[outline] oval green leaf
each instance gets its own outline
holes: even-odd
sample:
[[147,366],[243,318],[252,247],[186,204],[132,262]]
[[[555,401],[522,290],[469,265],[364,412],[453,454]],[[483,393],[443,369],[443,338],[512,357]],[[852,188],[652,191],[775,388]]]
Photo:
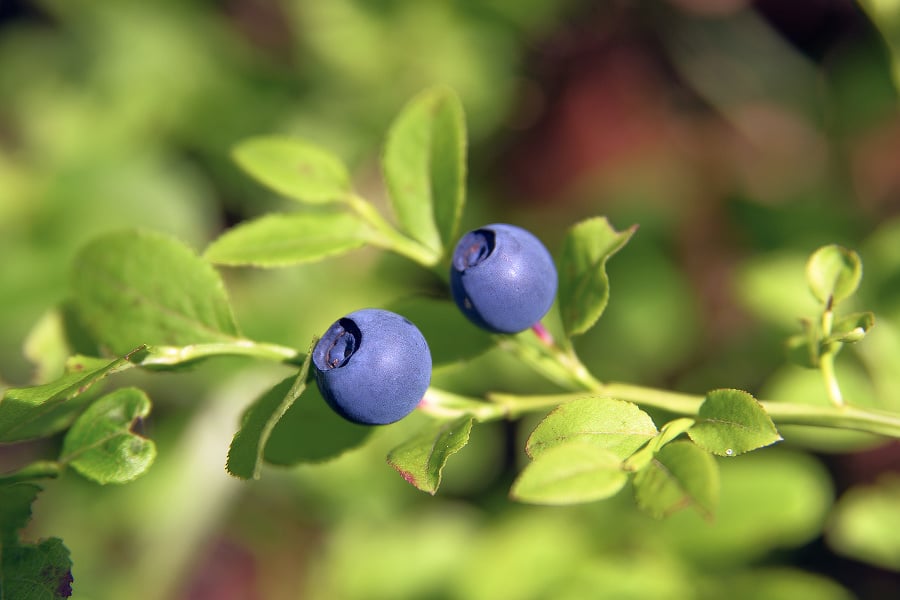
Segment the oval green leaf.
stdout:
[[607,398],[587,397],[562,404],[548,415],[531,434],[526,444],[526,452],[533,458],[554,447],[576,441],[592,444],[609,451],[621,459],[627,458],[657,434],[657,430],[650,416],[633,403]]
[[128,359],[131,355],[113,360],[75,356],[68,361],[67,372],[54,381],[42,385],[6,389],[0,404],[0,442],[9,442],[47,436],[67,427],[78,410],[83,407],[83,403],[72,401],[78,397],[84,395],[96,384],[109,375],[133,367]]
[[255,179],[271,189],[286,197],[303,202],[320,204],[339,200],[351,191],[350,177],[344,163],[331,153],[317,146],[296,138],[275,135],[251,138],[240,143],[233,149],[233,156],[238,165]]
[[769,416],[761,404],[747,392],[731,389],[721,389],[710,392],[700,407],[696,424],[688,430],[688,435],[697,445],[711,453],[722,456],[734,456],[772,444],[782,439]]
[[513,499],[534,504],[565,505],[589,502],[613,496],[627,483],[627,475],[622,469],[622,460],[608,450],[586,442],[571,442],[551,448],[537,456],[520,474],[513,484],[510,494]]
[[900,571],[900,538],[897,533],[900,522],[900,513],[897,509],[900,504],[900,476],[895,474],[880,479],[876,485],[855,487],[843,495],[835,507],[827,537],[830,546],[840,554],[894,571]]
[[860,313],[854,313],[846,315],[836,320],[832,328],[832,332],[827,341],[831,342],[852,343],[857,342],[863,339],[870,329],[874,326],[875,320],[874,314],[870,312],[864,312]]
[[641,509],[656,518],[662,518],[684,508],[693,507],[705,517],[711,517],[715,511],[719,492],[718,466],[710,454],[688,441],[675,441],[661,447],[649,464],[635,475],[633,483],[636,502]]
[[242,479],[259,479],[264,458],[265,448],[276,425],[306,389],[311,353],[307,355],[296,376],[287,378],[272,388],[253,403],[244,414],[240,428],[235,434],[229,448],[226,464],[226,469],[229,474]]
[[809,287],[815,297],[825,305],[835,304],[855,293],[861,280],[862,274],[862,264],[858,255],[855,251],[836,245],[829,245],[820,248],[811,255],[806,265],[806,274]]
[[221,278],[211,265],[197,256],[192,250],[177,240],[159,233],[144,231],[120,231],[97,237],[76,256],[71,281],[74,303],[85,325],[98,341],[120,356],[141,344],[179,346],[207,342],[232,341],[239,335]]
[[444,246],[454,243],[457,228],[465,200],[466,135],[463,108],[457,95],[447,87],[437,87],[425,91],[414,98],[400,113],[389,130],[382,161],[382,165],[392,204],[402,229],[416,240],[440,254]]
[[432,427],[426,429],[394,449],[387,455],[387,461],[409,483],[418,489],[434,495],[440,486],[443,468],[450,456],[462,449],[468,442],[473,423],[472,417],[462,417],[452,421],[437,423]]
[[280,267],[316,261],[363,246],[371,236],[368,225],[354,214],[345,212],[301,212],[288,214],[272,214],[244,223],[226,231],[205,250],[204,258],[216,264],[232,266]]
[[150,399],[141,390],[134,388],[122,388],[102,397],[91,405],[75,422],[67,433],[63,443],[60,462],[69,464],[84,476],[99,483],[126,483],[142,475],[152,464],[156,456],[156,448],[154,442],[131,431],[132,426],[149,414],[151,406]]
[[301,397],[290,406],[274,427],[264,449],[264,459],[267,463],[283,466],[322,462],[333,459],[365,442],[373,431],[372,427],[355,424],[344,419],[332,410],[321,395],[317,385],[306,386]]
[[569,336],[583,334],[593,326],[605,310],[609,299],[609,280],[605,268],[607,260],[624,246],[636,230],[636,226],[621,232],[615,230],[605,217],[595,217],[581,222],[571,228],[564,239],[559,268],[559,302],[564,329]]

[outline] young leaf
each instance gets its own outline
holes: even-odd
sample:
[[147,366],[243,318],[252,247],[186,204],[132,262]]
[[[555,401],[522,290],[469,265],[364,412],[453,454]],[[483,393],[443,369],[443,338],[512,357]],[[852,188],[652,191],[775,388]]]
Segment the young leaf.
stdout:
[[695,420],[687,417],[672,420],[661,427],[659,433],[654,437],[644,446],[627,458],[624,464],[626,470],[637,472],[646,468],[661,449],[687,431],[695,424]]
[[97,339],[117,354],[123,354],[141,344],[180,346],[203,342],[232,341],[239,335],[221,278],[212,267],[179,241],[159,233],[144,231],[120,231],[101,236],[87,245],[76,258],[72,279],[72,287],[75,304],[85,324]]
[[296,376],[287,378],[275,386],[251,405],[245,413],[239,430],[235,433],[228,452],[226,469],[231,475],[243,479],[259,479],[265,448],[275,426],[306,389],[311,354],[308,354]]
[[101,484],[129,482],[143,474],[152,464],[156,456],[156,448],[154,442],[138,435],[130,430],[134,425],[149,414],[151,405],[150,401],[143,391],[135,388],[122,388],[104,396],[92,404],[75,422],[67,433],[63,443],[60,462],[70,464],[82,475]]
[[608,450],[589,443],[575,441],[553,447],[537,456],[519,475],[512,487],[510,494],[513,499],[534,504],[563,505],[588,502],[613,496],[628,482],[620,458]]
[[697,422],[688,432],[689,437],[700,447],[714,454],[722,456],[734,456],[772,444],[782,439],[769,416],[761,404],[747,392],[730,389],[721,389],[710,392],[699,409]]
[[657,434],[657,430],[650,416],[632,403],[608,398],[587,397],[562,404],[548,415],[529,436],[525,449],[529,456],[536,457],[553,447],[575,441],[593,444],[609,451],[621,459],[625,459]]
[[369,226],[354,214],[346,212],[316,212],[272,214],[239,225],[227,231],[209,245],[203,257],[216,264],[234,266],[279,267],[316,261],[363,246],[370,237]]
[[35,545],[4,544],[0,569],[0,590],[3,598],[53,600],[70,597],[72,593],[71,585],[73,581],[71,570],[72,564],[68,550],[59,538],[49,538]]
[[132,364],[127,361],[130,355],[111,361],[88,357],[75,357],[67,364],[68,372],[56,380],[42,385],[20,388],[11,388],[6,390],[0,403],[0,442],[16,441],[49,435],[67,426],[72,413],[82,405],[69,402],[86,392],[95,384],[110,374],[131,368]]
[[233,157],[240,167],[261,183],[284,196],[298,201],[318,204],[337,201],[351,191],[350,177],[342,161],[329,152],[299,139],[283,136],[266,136],[248,139],[238,144],[233,151]]
[[852,343],[862,340],[868,332],[874,325],[875,319],[874,314],[870,312],[848,314],[842,317],[835,322],[832,328],[832,332],[827,341],[831,342]]
[[830,245],[819,248],[811,255],[807,263],[806,270],[807,281],[814,296],[824,304],[836,304],[856,292],[862,276],[862,263],[857,253],[849,249],[836,245]]
[[442,469],[451,455],[456,453],[468,443],[473,421],[472,417],[462,417],[452,421],[436,423],[434,427],[426,429],[394,449],[387,455],[387,462],[401,474],[406,481],[418,489],[434,495],[441,483]]
[[576,224],[566,235],[560,259],[559,286],[559,304],[564,327],[568,336],[583,334],[593,326],[605,310],[609,297],[609,282],[605,267],[607,260],[627,243],[636,230],[636,226],[621,232],[614,230],[606,218],[595,217]]
[[293,403],[274,427],[264,449],[264,458],[267,463],[284,466],[291,466],[302,463],[313,463],[326,461],[337,457],[349,450],[359,446],[369,437],[374,428],[352,423],[337,415],[327,404],[316,385],[310,385],[304,391],[301,398]]
[[706,517],[711,517],[714,513],[718,498],[719,488],[718,467],[713,457],[702,449],[687,441],[676,441],[662,447],[648,466],[637,473],[634,478],[634,491],[637,504],[641,509],[657,518],[661,518],[685,507],[692,506]]
[[466,135],[463,110],[457,95],[447,88],[439,87],[427,90],[416,97],[404,108],[392,125],[387,138],[382,164],[394,209],[403,230],[412,237],[439,254],[446,245],[453,244],[465,199],[465,186]]

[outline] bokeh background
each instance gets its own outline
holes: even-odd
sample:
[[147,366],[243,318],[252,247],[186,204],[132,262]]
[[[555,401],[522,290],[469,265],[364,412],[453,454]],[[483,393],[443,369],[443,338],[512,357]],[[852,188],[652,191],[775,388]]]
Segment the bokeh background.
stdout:
[[[51,375],[39,332],[68,291],[69,263],[79,246],[102,231],[135,225],[166,231],[200,251],[228,225],[288,205],[240,173],[228,155],[235,142],[255,134],[292,133],[329,148],[349,162],[360,193],[383,203],[378,157],[384,133],[404,101],[426,86],[446,83],[458,91],[465,105],[470,139],[467,226],[504,220],[534,229],[555,252],[567,227],[582,217],[605,214],[620,230],[637,222],[640,231],[609,264],[613,296],[601,323],[578,343],[583,359],[600,377],[697,392],[717,387],[742,387],[761,397],[815,403],[826,397],[818,375],[785,364],[781,343],[815,307],[803,279],[804,259],[819,245],[838,242],[860,251],[866,269],[857,308],[875,310],[878,322],[868,339],[838,359],[846,395],[862,405],[900,410],[900,118],[894,50],[900,49],[900,3],[883,0],[676,0],[658,1],[520,0],[157,0],[0,0],[0,382],[19,386]],[[70,473],[46,485],[26,537],[61,536],[73,554],[76,599],[330,599],[735,598],[887,598],[900,596],[900,446],[865,436],[789,430],[780,446],[722,463],[722,505],[713,523],[686,512],[659,523],[637,512],[627,492],[610,501],[572,508],[528,507],[506,499],[532,420],[477,428],[470,445],[451,460],[436,498],[414,490],[383,462],[385,454],[416,422],[381,428],[367,445],[327,464],[266,470],[260,482],[239,483],[224,472],[225,453],[243,407],[287,371],[234,358],[178,374],[125,374],[114,383],[144,386],[156,405],[145,431],[159,443],[158,463],[138,483],[104,488]],[[249,337],[300,347],[340,315],[363,305],[384,306],[428,286],[428,276],[402,259],[365,249],[327,262],[273,271],[223,270],[239,321]],[[498,351],[434,374],[436,381],[466,392],[553,390]],[[7,470],[59,449],[57,439],[0,448],[0,466]]]

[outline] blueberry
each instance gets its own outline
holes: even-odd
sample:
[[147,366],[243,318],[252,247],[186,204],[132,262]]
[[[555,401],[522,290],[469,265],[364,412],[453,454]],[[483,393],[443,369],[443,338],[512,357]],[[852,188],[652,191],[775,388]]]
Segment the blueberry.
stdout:
[[363,309],[351,313],[332,324],[313,349],[312,362],[318,386],[323,396],[332,409],[351,422],[369,425],[387,424],[400,420],[415,409],[430,384],[432,361],[428,345],[418,328],[404,317],[389,311],[378,309]]
[[540,240],[526,230],[509,224],[491,224],[465,234],[458,243],[454,251],[451,268],[451,288],[454,300],[462,312],[475,324],[490,331],[500,333],[515,333],[529,328],[539,321],[552,306],[557,288],[557,274],[552,257]]

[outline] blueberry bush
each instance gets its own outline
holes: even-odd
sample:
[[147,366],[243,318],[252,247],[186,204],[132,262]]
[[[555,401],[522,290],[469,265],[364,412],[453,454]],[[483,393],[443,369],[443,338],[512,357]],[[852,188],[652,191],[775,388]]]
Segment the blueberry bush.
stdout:
[[[393,112],[376,162],[365,138],[293,135],[270,122],[243,123],[229,162],[214,167],[259,202],[231,214],[229,225],[197,234],[204,216],[167,201],[88,232],[51,259],[63,292],[45,297],[39,318],[22,336],[31,382],[0,385],[0,433],[5,471],[0,477],[0,598],[62,598],[87,588],[97,597],[216,597],[232,581],[254,580],[241,540],[265,557],[266,573],[303,573],[261,582],[246,597],[435,598],[842,598],[889,593],[900,564],[896,539],[898,483],[891,473],[837,491],[840,460],[896,447],[900,436],[898,275],[900,232],[895,219],[854,238],[841,211],[799,200],[779,223],[770,216],[803,176],[749,160],[733,175],[758,202],[735,200],[732,218],[760,253],[742,257],[728,296],[755,320],[723,322],[740,333],[727,343],[715,338],[716,309],[697,306],[672,268],[660,209],[581,205],[532,216],[512,203],[498,210],[470,180],[485,168],[470,161],[470,142],[497,118],[487,97],[473,92],[492,76],[473,67],[479,84],[427,87],[402,104],[374,97]],[[373,72],[349,46],[334,49],[315,35],[315,23],[333,9],[361,36],[386,33],[365,11],[343,0],[296,17],[310,29],[308,43],[369,87],[391,75],[386,54]],[[728,95],[707,79],[678,33],[709,42],[708,33],[679,22],[665,42],[684,75],[751,137],[772,115],[731,114]],[[54,156],[73,180],[103,171],[118,136],[107,131],[93,157]],[[879,577],[867,583],[830,577],[820,555],[847,557]],[[638,181],[627,193],[683,192],[660,160],[661,182]],[[187,140],[194,110],[157,116]],[[195,570],[216,580],[211,590],[172,591]],[[143,181],[165,171],[165,164],[134,149]],[[889,44],[896,18],[863,3]],[[789,57],[748,17],[734,27],[755,34]],[[366,130],[365,112],[343,105],[353,129]],[[414,22],[442,21],[444,9],[420,8]],[[68,228],[38,219],[22,236]],[[191,99],[191,83],[174,77],[172,92]],[[701,220],[683,226],[689,237],[708,235]],[[226,537],[208,539],[220,522],[233,522]],[[20,277],[41,259],[30,255],[15,270]],[[385,13],[402,25],[406,9],[398,5]],[[305,116],[298,129],[328,131]],[[809,75],[804,66],[785,61],[785,70]],[[441,39],[460,53],[466,40]],[[108,588],[90,581],[110,571]],[[186,227],[164,223],[171,210]],[[199,72],[218,69],[197,56]],[[178,26],[145,19],[148,29]],[[721,157],[693,156],[704,167]],[[701,273],[702,281],[723,284],[713,273]],[[614,176],[599,188],[619,189]],[[238,116],[241,105],[217,109]]]

